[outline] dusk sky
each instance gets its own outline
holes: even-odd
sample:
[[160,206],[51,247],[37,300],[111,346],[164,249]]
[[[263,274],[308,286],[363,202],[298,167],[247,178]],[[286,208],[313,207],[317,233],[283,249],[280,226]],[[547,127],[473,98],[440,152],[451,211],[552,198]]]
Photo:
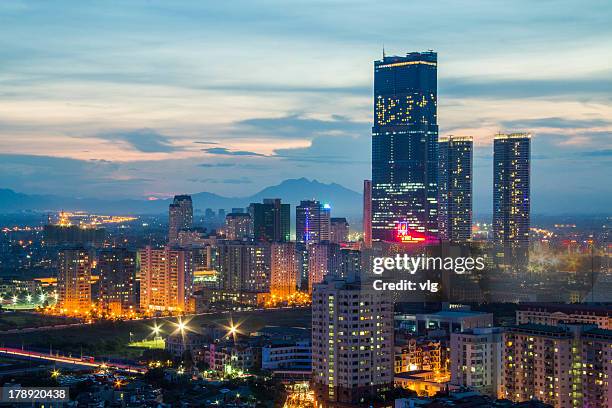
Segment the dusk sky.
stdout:
[[474,206],[477,214],[490,212],[492,199],[492,136],[499,131],[532,131],[532,209],[535,214],[609,212],[612,202],[612,6],[609,1],[404,1],[388,2],[358,1],[4,1],[0,2],[0,187],[26,193],[47,193],[84,197],[167,197],[175,193],[213,192],[228,196],[245,196],[285,179],[302,177],[338,183],[359,192],[363,179],[370,177],[373,60],[381,57],[383,44],[388,55],[432,49],[439,53],[438,116],[441,134],[474,135],[478,146],[475,152]]

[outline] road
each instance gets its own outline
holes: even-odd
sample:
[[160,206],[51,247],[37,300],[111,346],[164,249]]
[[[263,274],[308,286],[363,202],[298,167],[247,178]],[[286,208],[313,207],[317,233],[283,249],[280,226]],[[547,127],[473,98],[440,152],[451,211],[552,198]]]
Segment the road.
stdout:
[[0,350],[0,356],[4,355],[16,358],[24,358],[29,359],[49,361],[75,367],[104,368],[130,373],[139,374],[144,374],[147,370],[145,367],[132,365],[113,363],[105,363],[100,361],[90,360],[83,360],[75,358],[30,351],[19,349],[2,347]]

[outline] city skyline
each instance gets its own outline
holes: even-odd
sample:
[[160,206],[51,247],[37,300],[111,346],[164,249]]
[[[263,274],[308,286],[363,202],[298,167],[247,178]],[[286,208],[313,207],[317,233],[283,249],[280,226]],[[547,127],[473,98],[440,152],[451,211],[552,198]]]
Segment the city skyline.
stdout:
[[[439,54],[439,135],[474,136],[474,214],[491,213],[493,136],[499,131],[527,131],[533,133],[533,213],[603,212],[609,207],[612,191],[591,175],[609,176],[612,117],[609,96],[609,7],[599,1],[578,9],[540,4],[497,11],[494,3],[473,4],[462,9],[392,4],[385,11],[361,2],[336,26],[334,17],[343,13],[343,5],[328,6],[331,18],[317,15],[317,6],[303,5],[288,12],[272,5],[256,9],[262,20],[274,23],[266,27],[242,13],[254,12],[248,5],[234,15],[222,5],[210,6],[183,3],[171,9],[135,3],[128,7],[73,6],[67,16],[56,14],[67,7],[6,1],[0,8],[5,54],[3,65],[0,124],[0,186],[21,192],[92,197],[168,197],[175,194],[208,191],[228,196],[244,196],[285,179],[306,176],[328,183],[333,181],[359,192],[362,179],[369,179],[372,61],[381,57],[383,44],[388,55],[433,48]],[[389,29],[382,33],[363,27],[375,12],[387,14]],[[408,41],[396,21],[407,12],[420,16]],[[228,40],[214,20],[219,15],[233,32]]]

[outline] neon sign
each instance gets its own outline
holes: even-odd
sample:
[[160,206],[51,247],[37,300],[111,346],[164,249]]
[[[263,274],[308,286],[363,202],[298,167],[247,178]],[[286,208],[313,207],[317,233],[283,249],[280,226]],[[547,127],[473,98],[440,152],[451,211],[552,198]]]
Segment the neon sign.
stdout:
[[411,230],[409,227],[409,223],[405,221],[401,221],[397,223],[396,232],[396,236],[397,240],[403,243],[417,243],[424,242],[426,239],[424,234],[417,231]]

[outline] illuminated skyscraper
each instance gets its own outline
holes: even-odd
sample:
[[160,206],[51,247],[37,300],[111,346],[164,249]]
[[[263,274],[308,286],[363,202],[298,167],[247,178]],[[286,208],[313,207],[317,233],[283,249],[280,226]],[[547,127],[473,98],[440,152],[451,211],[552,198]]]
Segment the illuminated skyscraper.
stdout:
[[462,136],[447,136],[439,139],[439,177],[438,181],[439,191],[438,201],[439,211],[439,235],[442,240],[454,242],[465,242],[471,240],[472,216],[472,185],[473,141],[472,137]]
[[412,52],[404,56],[385,56],[380,60],[374,62],[374,120],[372,146],[372,232],[373,240],[396,241],[399,235],[397,231],[402,224],[402,237],[423,237],[437,236],[438,231],[437,208],[438,136],[437,113],[437,52]]
[[81,247],[66,248],[59,251],[58,258],[59,267],[58,282],[58,291],[60,308],[65,309],[67,313],[82,313],[90,309],[92,300],[91,291],[91,275],[92,261],[91,256],[88,250]]
[[170,244],[175,244],[178,239],[178,234],[180,230],[188,229],[192,227],[193,219],[193,209],[191,196],[187,195],[176,195],[174,198],[173,203],[169,205],[169,225],[168,240]]
[[280,199],[264,199],[262,203],[251,203],[248,209],[252,221],[254,238],[259,241],[278,242],[286,242],[290,240],[290,204],[282,204]]
[[527,133],[497,134],[494,140],[494,191],[493,214],[493,235],[494,241],[498,248],[497,256],[500,263],[520,267],[527,264],[530,223],[530,143],[531,135]]
[[296,208],[296,241],[306,243],[315,242],[330,241],[330,206],[327,204],[323,204],[318,201],[312,200],[304,200]]

